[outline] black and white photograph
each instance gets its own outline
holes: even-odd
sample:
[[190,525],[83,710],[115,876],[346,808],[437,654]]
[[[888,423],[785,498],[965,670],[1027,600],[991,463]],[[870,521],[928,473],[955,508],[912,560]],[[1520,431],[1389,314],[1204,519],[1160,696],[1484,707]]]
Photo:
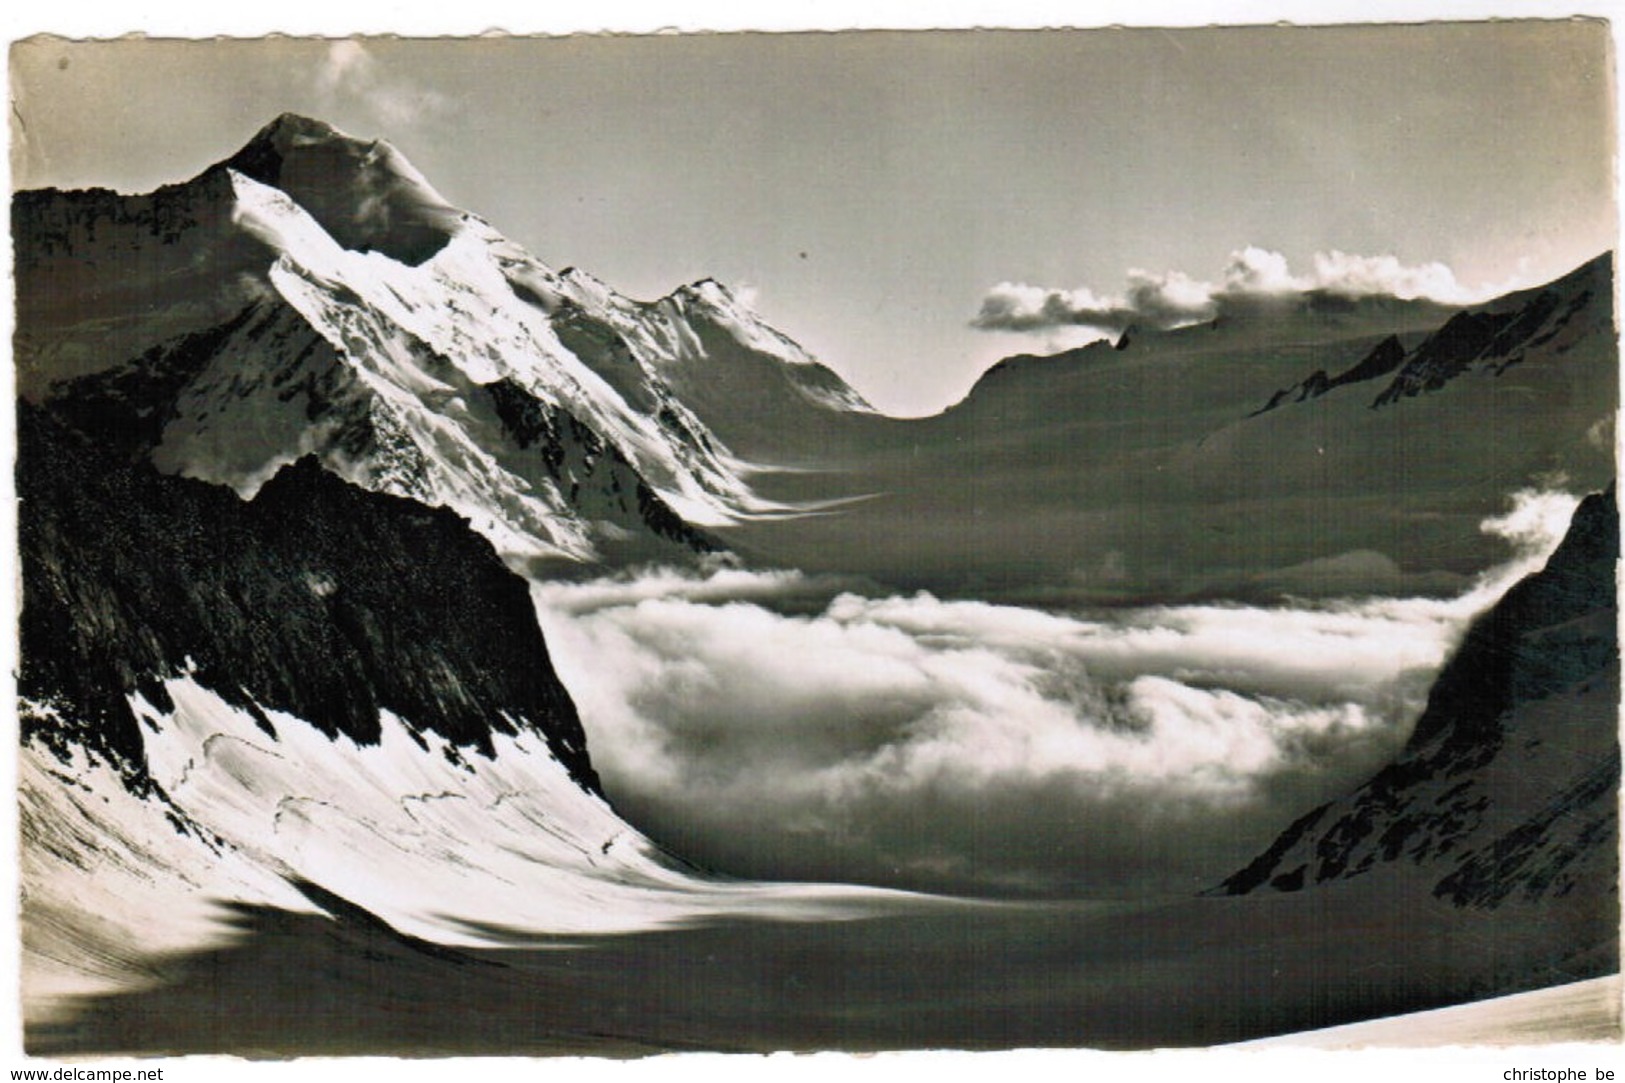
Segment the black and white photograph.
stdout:
[[1620,1067],[1616,54],[1609,14],[1226,25],[1219,10],[1190,24],[752,30],[658,25],[625,33],[122,33],[32,32],[9,41],[13,388],[10,530],[15,730],[15,1066],[323,1057],[676,1059],[699,1054],[1520,1047],[1484,1079],[1581,1042],[1580,1067]]

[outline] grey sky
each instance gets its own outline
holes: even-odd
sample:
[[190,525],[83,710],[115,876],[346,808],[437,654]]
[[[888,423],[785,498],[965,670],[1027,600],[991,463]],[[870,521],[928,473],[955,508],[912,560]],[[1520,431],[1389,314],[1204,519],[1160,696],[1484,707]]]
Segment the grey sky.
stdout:
[[276,113],[292,109],[397,144],[451,202],[477,212],[554,266],[580,265],[629,295],[651,298],[705,274],[756,291],[756,308],[889,410],[921,413],[949,404],[996,358],[1053,344],[1038,336],[978,331],[968,326],[988,290],[1001,282],[1120,295],[1131,267],[1217,282],[1232,252],[1256,244],[1307,272],[1313,253],[1331,250],[1450,265],[1463,286],[1548,279],[1614,244],[1612,90],[1604,24],[1543,22],[1346,28],[445,40],[140,42],[34,43],[13,48],[14,184],[143,188],[186,177],[230,153]]

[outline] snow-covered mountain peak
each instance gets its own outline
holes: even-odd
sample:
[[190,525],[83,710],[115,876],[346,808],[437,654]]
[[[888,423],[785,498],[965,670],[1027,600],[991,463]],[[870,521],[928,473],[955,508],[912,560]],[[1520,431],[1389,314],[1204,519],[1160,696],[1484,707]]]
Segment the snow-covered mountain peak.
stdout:
[[637,303],[619,293],[606,283],[582,268],[571,266],[558,273],[557,280],[562,295],[588,313],[603,314],[609,311],[628,314],[635,314]]
[[285,113],[264,128],[222,166],[285,192],[305,209],[344,247],[363,251],[377,250],[408,264],[419,264],[439,250],[467,216],[447,203],[400,151],[383,140],[362,140],[343,133],[323,122]]
[[695,314],[710,320],[742,345],[793,365],[811,365],[817,363],[816,359],[792,339],[766,324],[751,307],[714,278],[707,277],[680,287],[655,305],[666,306],[678,317],[691,319]]
[[[189,181],[147,196],[47,192],[19,194],[19,305],[29,332],[19,337],[19,366],[36,401],[72,393],[140,418],[145,447],[160,470],[229,486],[246,499],[285,465],[307,454],[357,484],[459,511],[513,560],[583,560],[709,547],[693,530],[794,510],[759,498],[748,483],[749,465],[774,462],[775,444],[735,445],[736,417],[776,410],[773,429],[802,430],[828,415],[869,409],[854,392],[712,279],[651,303],[630,299],[581,269],[554,271],[484,220],[449,205],[392,145],[352,137],[321,121],[286,113],[261,129],[240,151]],[[745,376],[762,392],[707,398],[705,389]],[[82,301],[62,306],[64,289]]]
[[732,306],[737,303],[733,294],[724,284],[714,278],[708,276],[679,287],[673,294],[689,299],[695,299],[716,306]]
[[283,112],[256,133],[247,146],[262,144],[274,146],[283,151],[296,144],[305,144],[336,140],[349,140],[354,139],[327,122],[292,112]]
[[[154,455],[162,469],[229,485],[246,497],[285,463],[314,450],[338,474],[366,486],[457,509],[511,558],[597,559],[605,539],[616,539],[667,504],[688,523],[715,526],[757,505],[726,453],[715,450],[693,418],[652,418],[628,401],[558,336],[552,314],[529,302],[508,276],[527,269],[535,291],[562,280],[531,260],[521,267],[499,234],[477,221],[449,236],[439,251],[415,267],[382,252],[357,252],[340,244],[287,193],[232,170],[236,222],[275,254],[265,276],[276,308],[289,310],[274,325],[256,317],[222,343],[212,363],[184,391],[178,420],[168,425]],[[286,398],[289,386],[322,388],[308,403]],[[270,340],[301,346],[265,350]]]
[[[515,295],[548,315],[591,322],[617,337],[645,371],[645,383],[677,362],[710,359],[716,351],[706,349],[701,324],[719,331],[740,348],[801,370],[819,369],[817,360],[797,343],[762,320],[745,300],[711,276],[683,286],[655,302],[634,301],[578,266],[554,272],[481,219],[449,205],[399,151],[386,142],[359,140],[321,121],[285,113],[264,128],[224,166],[287,194],[343,248],[381,254],[414,267],[436,259],[457,235],[474,234],[491,253]],[[873,408],[834,374],[819,370],[816,380],[805,371],[789,378],[798,386],[811,380],[816,386],[798,393],[827,410],[869,413]],[[670,398],[659,389],[645,389],[652,400]]]

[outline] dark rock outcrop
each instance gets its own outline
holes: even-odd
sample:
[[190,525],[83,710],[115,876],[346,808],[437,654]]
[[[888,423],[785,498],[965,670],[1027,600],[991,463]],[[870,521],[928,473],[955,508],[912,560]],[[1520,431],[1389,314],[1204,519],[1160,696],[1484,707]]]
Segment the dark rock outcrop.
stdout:
[[247,503],[223,487],[160,474],[146,462],[132,462],[38,407],[20,408],[18,480],[22,585],[20,694],[46,709],[25,717],[24,733],[66,754],[74,745],[120,768],[138,789],[147,786],[138,718],[128,699],[136,692],[159,711],[171,706],[161,681],[183,674],[251,714],[272,734],[267,709],[292,713],[332,737],[342,734],[365,744],[379,739],[379,710],[391,710],[413,731],[433,731],[458,749],[490,754],[493,733],[534,729],[582,787],[596,794],[598,785],[575,708],[550,664],[525,583],[454,513],[352,486],[307,458],[284,468]]
[[[605,439],[565,409],[539,400],[510,379],[501,379],[481,388],[519,454],[540,459],[541,471],[569,494],[572,505],[591,508],[595,515],[629,527],[635,525],[697,553],[714,552],[720,547],[709,537],[683,520],[638,474],[619,447]],[[583,496],[583,487],[596,489],[589,499]]]
[[1266,404],[1255,412],[1253,416],[1266,412],[1286,403],[1296,403],[1319,397],[1336,388],[1385,376],[1397,369],[1405,359],[1405,350],[1397,336],[1389,335],[1358,363],[1335,377],[1328,377],[1324,370],[1317,370],[1299,384],[1276,392]]
[[1583,500],[1564,540],[1543,570],[1517,584],[1472,626],[1458,651],[1442,671],[1409,741],[1397,760],[1347,797],[1312,810],[1290,826],[1263,854],[1219,886],[1223,894],[1300,890],[1322,883],[1391,871],[1414,874],[1431,894],[1457,905],[1484,908],[1565,895],[1582,887],[1612,892],[1617,883],[1619,658],[1615,574],[1620,551],[1618,514],[1613,490]]
[[1439,391],[1468,372],[1481,371],[1495,377],[1524,362],[1532,354],[1561,354],[1567,349],[1562,336],[1577,333],[1584,324],[1604,321],[1609,315],[1605,294],[1611,291],[1612,254],[1604,254],[1542,288],[1515,293],[1456,313],[1409,351],[1397,336],[1389,336],[1357,364],[1333,378],[1319,369],[1296,384],[1277,391],[1250,416],[1260,415],[1285,405],[1310,401],[1338,388],[1393,376],[1369,405],[1377,409],[1423,394]]
[[[1526,352],[1549,346],[1591,304],[1601,284],[1612,278],[1612,254],[1600,257],[1540,290],[1510,296],[1517,304],[1460,312],[1414,350],[1387,388],[1377,396],[1371,406],[1382,407],[1419,394],[1438,391],[1467,372],[1479,367],[1497,376],[1524,361]],[[1557,352],[1563,352],[1560,344],[1551,346]]]

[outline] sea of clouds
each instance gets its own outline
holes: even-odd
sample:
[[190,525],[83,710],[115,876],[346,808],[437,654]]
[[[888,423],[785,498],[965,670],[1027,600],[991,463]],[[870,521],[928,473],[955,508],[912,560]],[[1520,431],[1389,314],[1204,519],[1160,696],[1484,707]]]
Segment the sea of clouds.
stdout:
[[616,807],[635,824],[687,858],[721,872],[757,878],[859,882],[976,894],[1119,895],[1204,888],[1251,858],[1293,817],[1360,782],[1402,748],[1442,664],[1471,621],[1517,579],[1539,567],[1558,542],[1578,500],[1560,492],[1523,492],[1506,515],[1483,525],[1509,542],[1509,559],[1457,598],[1360,598],[1272,606],[1207,604],[1059,613],[934,595],[874,596],[794,573],[719,566],[701,574],[659,570],[584,583],[536,584],[534,594],[556,665],[580,708],[596,766]]

